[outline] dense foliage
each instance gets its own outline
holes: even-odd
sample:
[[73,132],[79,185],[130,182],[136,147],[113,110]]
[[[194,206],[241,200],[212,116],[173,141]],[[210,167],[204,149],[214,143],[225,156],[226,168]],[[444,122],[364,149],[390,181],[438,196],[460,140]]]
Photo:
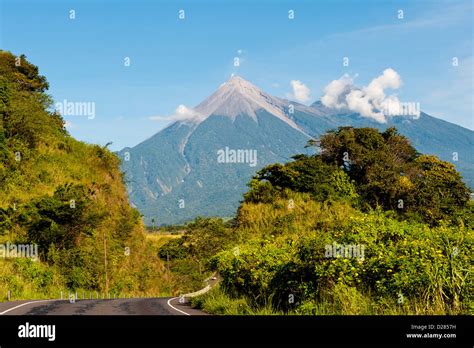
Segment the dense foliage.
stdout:
[[181,291],[187,291],[188,292],[199,289],[202,285],[204,279],[210,275],[210,260],[217,252],[222,251],[234,244],[237,240],[237,235],[230,229],[228,225],[218,218],[199,218],[185,226],[184,234],[179,238],[172,239],[162,246],[159,251],[159,256],[175,274]]
[[134,294],[169,293],[173,291],[172,281],[153,248],[146,242],[139,212],[129,206],[119,166],[120,160],[105,147],[85,144],[72,138],[64,128],[64,121],[58,113],[51,111],[52,100],[46,93],[48,85],[45,77],[40,75],[38,68],[27,61],[25,56],[17,57],[8,52],[0,51],[0,243],[31,244],[38,246],[39,261],[17,258],[0,258],[0,299],[5,297],[8,290],[12,290],[12,298],[59,297],[60,291],[77,290]]
[[246,202],[271,202],[275,195],[283,196],[285,188],[296,192],[309,192],[315,200],[322,201],[330,199],[346,198],[366,210],[380,207],[385,210],[393,210],[403,217],[417,218],[431,225],[436,225],[443,220],[452,221],[460,220],[468,208],[469,191],[453,164],[440,160],[434,156],[419,155],[406,138],[398,134],[394,128],[390,128],[382,133],[373,128],[362,128],[342,127],[337,131],[329,132],[321,137],[318,148],[320,153],[313,156],[297,155],[293,161],[283,165],[279,164],[270,165],[259,171],[250,184],[250,189],[244,197]]
[[[444,226],[431,228],[423,224],[399,221],[380,211],[369,213],[354,212],[342,223],[337,223],[331,228],[311,228],[304,233],[292,232],[295,222],[287,228],[285,233],[278,236],[253,238],[239,246],[239,253],[229,250],[218,254],[211,262],[222,278],[221,288],[233,298],[244,298],[254,307],[264,307],[270,302],[275,309],[306,314],[335,314],[426,313],[467,313],[473,300],[471,273],[473,239],[472,232],[464,228]],[[326,248],[336,243],[342,245],[358,245],[364,248],[363,257],[326,256]],[[339,291],[345,292],[345,298],[339,298]],[[314,221],[312,217],[307,217],[305,222]],[[284,212],[274,204],[273,208]],[[268,223],[276,223],[275,218]]]
[[473,221],[473,204],[469,204],[469,192],[453,165],[432,156],[418,154],[405,138],[392,129],[381,132],[368,128],[341,128],[323,136],[319,142],[311,142],[320,150],[313,156],[296,155],[292,162],[267,166],[255,175],[241,205],[233,228],[237,241],[211,258],[210,266],[221,276],[220,288],[195,300],[195,305],[219,314],[289,313],[310,314],[449,314],[470,313],[474,302],[472,277]]

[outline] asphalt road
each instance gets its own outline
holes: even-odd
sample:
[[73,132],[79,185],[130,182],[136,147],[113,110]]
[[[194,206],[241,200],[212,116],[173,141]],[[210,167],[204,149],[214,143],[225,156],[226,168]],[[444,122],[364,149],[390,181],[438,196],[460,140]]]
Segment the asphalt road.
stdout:
[[179,298],[131,298],[129,299],[107,299],[85,300],[77,300],[72,303],[67,300],[49,300],[27,301],[13,301],[0,303],[0,315],[207,315],[206,313],[192,308],[189,303],[179,303]]

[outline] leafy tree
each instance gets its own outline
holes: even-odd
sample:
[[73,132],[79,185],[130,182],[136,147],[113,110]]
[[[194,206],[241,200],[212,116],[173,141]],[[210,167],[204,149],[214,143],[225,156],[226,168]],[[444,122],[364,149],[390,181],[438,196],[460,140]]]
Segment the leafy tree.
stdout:
[[235,235],[224,223],[222,219],[216,218],[208,218],[198,217],[193,222],[188,225],[189,233],[185,234],[183,243],[193,255],[195,255],[202,259],[206,260],[212,256],[218,251],[223,250],[228,245],[235,241]]
[[324,163],[319,156],[298,155],[293,157],[294,161],[284,164],[273,164],[263,168],[257,173],[250,183],[250,191],[244,195],[245,202],[267,202],[274,199],[277,192],[281,196],[286,188],[296,192],[302,192],[311,193],[316,200],[322,201],[335,198],[348,198],[352,199],[356,198],[355,188],[348,177],[342,170],[331,164]]
[[24,91],[44,93],[49,87],[45,77],[39,74],[39,70],[38,67],[28,62],[25,55],[15,56],[9,52],[0,50],[0,76],[5,76],[10,81],[14,81],[18,88]]
[[[200,276],[209,265],[209,259],[218,252],[235,243],[237,239],[236,235],[220,218],[207,218],[199,217],[187,225],[185,234],[180,239],[173,239],[160,248],[159,255],[161,259],[166,260],[170,259],[171,261],[175,260],[184,259],[186,263],[196,265],[199,271]],[[182,262],[179,266],[183,268]]]
[[390,128],[382,133],[372,128],[362,128],[342,127],[337,131],[331,132],[321,137],[321,158],[326,163],[332,163],[344,168],[349,177],[357,183],[357,191],[369,205],[373,207],[380,205],[387,209],[395,209],[402,193],[399,184],[400,176],[412,174],[413,163],[417,156],[417,152],[410,144],[408,139],[398,134],[395,128]]
[[272,184],[268,181],[262,181],[257,177],[253,177],[249,183],[248,182],[249,189],[244,195],[244,201],[246,202],[259,203],[257,202],[265,203],[269,203],[273,202],[275,198],[280,194],[280,191],[274,188]]
[[187,250],[183,245],[183,239],[181,238],[175,238],[177,239],[172,239],[160,248],[158,254],[160,258],[164,260],[183,259],[187,257]]
[[[44,76],[40,75],[37,67],[27,61],[25,56],[16,57],[10,53],[0,50],[0,133],[3,133],[3,144],[16,144],[12,140],[19,140],[30,148],[35,148],[40,141],[47,141],[50,137],[67,133],[64,128],[64,121],[59,114],[47,111],[52,104],[52,100],[45,92],[49,86]],[[12,152],[18,149],[10,147]]]
[[89,210],[91,201],[86,188],[81,185],[66,185],[58,188],[52,197],[47,196],[40,199],[34,203],[28,217],[29,223],[28,237],[31,242],[37,243],[40,250],[40,254],[44,257],[48,251],[51,244],[60,249],[70,249],[79,245],[80,238],[92,235],[94,229],[105,215]]
[[433,224],[441,220],[450,220],[460,213],[464,213],[468,214],[467,208],[469,200],[469,190],[466,185],[462,182],[461,176],[456,170],[453,164],[439,160],[436,156],[423,155],[416,159],[416,165],[421,169],[421,173],[415,177],[413,184],[414,187],[407,203],[407,209],[418,213],[428,222]]
[[373,208],[380,206],[387,210],[394,210],[403,215],[420,216],[422,220],[434,224],[442,219],[452,220],[453,215],[463,212],[467,208],[469,191],[453,164],[440,160],[434,156],[421,156],[410,144],[409,140],[400,134],[392,127],[383,132],[370,128],[362,128],[342,127],[335,131],[330,132],[321,138],[321,157],[324,162],[342,167],[356,185],[358,193],[361,197],[363,202]]

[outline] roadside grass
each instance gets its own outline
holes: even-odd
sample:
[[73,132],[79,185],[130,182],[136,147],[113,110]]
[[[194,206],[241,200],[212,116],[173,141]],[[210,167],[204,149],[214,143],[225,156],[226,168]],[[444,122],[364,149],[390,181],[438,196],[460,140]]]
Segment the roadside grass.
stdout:
[[61,290],[67,297],[67,289],[62,286],[63,282],[61,275],[50,268],[38,262],[29,261],[18,263],[18,260],[0,259],[0,302],[8,301],[8,291],[10,291],[10,301],[25,299],[45,299],[60,298]]
[[216,315],[281,315],[286,314],[281,311],[278,311],[274,309],[269,305],[257,308],[254,308],[250,305],[248,300],[244,298],[231,298],[223,292],[219,286],[216,287],[204,294],[191,299],[191,306],[194,308],[203,310],[204,312]]
[[131,298],[168,297],[177,295],[172,284],[172,279],[168,279],[163,276],[164,283],[160,288],[149,286],[147,290],[127,289],[124,287],[113,286],[108,292],[98,289],[79,288],[75,289],[68,289],[65,285],[64,278],[58,270],[39,261],[31,261],[28,259],[0,259],[0,302],[4,302],[8,301],[8,293],[10,290],[10,301],[23,300],[59,299],[68,300],[73,296],[78,300],[89,299],[98,299]]
[[422,299],[406,299],[402,302],[395,300],[388,300],[385,298],[375,298],[369,294],[363,294],[357,291],[355,287],[340,285],[335,288],[333,293],[327,294],[318,300],[307,300],[302,303],[295,303],[294,308],[286,312],[273,308],[270,304],[266,304],[258,306],[253,306],[250,299],[244,297],[234,298],[228,295],[218,286],[214,288],[207,293],[191,299],[191,306],[213,315],[445,315],[450,314],[454,315],[458,313],[447,313],[443,307],[437,305],[427,306]]
[[[100,286],[69,286],[63,269],[55,263],[38,260],[34,261],[28,258],[0,258],[0,302],[8,301],[8,295],[10,291],[10,301],[21,300],[58,299],[62,298],[66,300],[77,293],[77,299],[95,299],[127,297],[164,297],[173,296],[177,293],[175,277],[166,268],[165,264],[157,256],[159,245],[167,240],[177,236],[147,236],[145,233],[142,239],[137,238],[131,241],[129,245],[131,251],[129,257],[122,253],[121,260],[113,260],[118,263],[109,279],[110,283],[108,290]],[[85,278],[86,274],[74,267],[69,276],[74,272],[75,276]],[[9,241],[8,236],[2,236],[0,242]],[[62,254],[58,254],[59,259],[63,258]],[[155,281],[158,276],[160,281]],[[85,242],[83,248],[87,247]]]

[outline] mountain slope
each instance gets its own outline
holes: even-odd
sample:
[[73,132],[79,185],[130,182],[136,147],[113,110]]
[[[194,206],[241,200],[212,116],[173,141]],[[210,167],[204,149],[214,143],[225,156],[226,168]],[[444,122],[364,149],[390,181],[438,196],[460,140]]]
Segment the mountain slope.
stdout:
[[[288,161],[292,155],[302,152],[306,143],[310,138],[287,114],[288,102],[268,95],[250,83],[238,77],[233,77],[213,94],[194,109],[197,117],[176,122],[134,148],[126,148],[119,152],[121,158],[130,158],[122,162],[122,168],[125,172],[131,200],[145,216],[148,223],[153,219],[160,224],[169,224],[186,221],[198,215],[209,216],[230,216],[234,214],[241,196],[246,189],[246,184],[257,169],[271,163]],[[219,152],[225,153],[226,149],[230,151],[240,151],[248,157],[255,153],[255,164],[252,158],[242,158],[242,161],[219,162]],[[303,113],[304,107],[296,104],[295,111]]]
[[[452,160],[452,152],[458,151],[459,160],[456,164],[471,186],[474,181],[472,175],[474,162],[471,155],[473,132],[463,128],[424,114],[417,120],[411,120],[401,117],[394,117],[385,125],[346,111],[326,108],[318,102],[309,106],[271,96],[240,77],[235,76],[220,86],[218,90],[192,110],[187,118],[177,121],[133,148],[126,148],[118,153],[123,160],[122,169],[125,173],[130,199],[144,215],[147,223],[166,224],[182,223],[198,216],[233,216],[246,188],[246,184],[258,169],[271,163],[289,161],[293,155],[310,151],[304,147],[308,140],[340,126],[371,127],[383,129],[393,125],[412,140],[415,147],[421,152],[435,154],[446,160]],[[255,166],[244,159],[239,163],[221,163],[218,156],[227,150],[256,152]]]
[[[263,110],[256,113],[255,120],[247,116],[238,116],[233,120],[226,116],[212,115],[194,128],[190,135],[186,132],[178,133],[180,129],[193,129],[181,123],[177,122],[147,141],[132,149],[126,149],[130,154],[130,162],[123,162],[122,166],[129,181],[129,193],[131,200],[149,220],[154,217],[158,223],[167,224],[187,221],[192,216],[210,216],[214,215],[229,216],[234,214],[241,196],[246,190],[246,184],[256,170],[270,163],[288,161],[292,155],[301,151],[309,138],[302,133],[288,126],[282,121]],[[257,161],[252,163],[253,157],[242,163],[219,163],[218,152],[227,149],[232,150],[255,151]],[[144,151],[144,149],[171,149],[171,151]],[[179,149],[182,142],[187,142],[182,153]],[[177,137],[169,140],[168,135],[174,133]],[[158,163],[162,165],[158,168],[152,165]]]

